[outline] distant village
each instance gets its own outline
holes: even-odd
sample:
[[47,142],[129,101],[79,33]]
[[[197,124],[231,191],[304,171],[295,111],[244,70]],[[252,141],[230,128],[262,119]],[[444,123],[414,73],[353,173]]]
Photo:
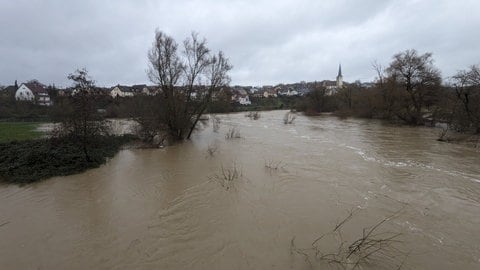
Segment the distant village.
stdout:
[[[303,81],[298,83],[258,86],[231,86],[223,88],[221,92],[226,93],[231,97],[231,102],[243,105],[251,105],[251,98],[269,98],[283,96],[289,97],[300,96],[304,96],[315,88],[322,87],[326,90],[326,95],[333,95],[339,90],[349,85],[349,83],[344,82],[340,65],[338,73],[335,81],[331,80],[308,82]],[[53,100],[52,95],[59,96],[74,96],[78,91],[73,88],[57,88],[53,86],[47,86],[39,81],[34,80],[29,82],[18,85],[16,81],[14,85],[7,86],[0,90],[1,95],[13,97],[18,101],[27,101],[43,106],[49,106],[53,105]],[[118,85],[111,87],[98,87],[96,93],[110,96],[113,98],[127,98],[140,95],[153,96],[158,94],[162,91],[158,87],[144,84],[130,86]],[[362,86],[366,88],[373,86],[373,83],[363,83]],[[196,93],[192,93],[192,98],[195,98]]]

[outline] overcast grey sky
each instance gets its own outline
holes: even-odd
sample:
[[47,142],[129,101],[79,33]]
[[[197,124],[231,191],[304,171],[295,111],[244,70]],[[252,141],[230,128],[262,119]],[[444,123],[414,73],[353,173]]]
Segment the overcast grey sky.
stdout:
[[257,85],[310,81],[334,78],[341,62],[345,81],[370,81],[376,76],[370,65],[375,60],[385,65],[389,63],[393,54],[411,48],[417,49],[420,53],[432,52],[437,66],[445,77],[451,76],[458,70],[480,62],[480,15],[480,0],[312,0],[262,0],[242,1],[199,0],[195,1],[169,0],[162,1],[152,0],[85,0],[81,1],[59,0],[0,0],[0,85],[12,84],[16,78],[19,82],[31,79],[37,79],[46,84],[54,83],[61,86],[69,85],[66,76],[77,68],[86,67],[98,85],[106,85],[147,83],[147,51],[151,46],[156,28],[174,36],[180,43],[193,29],[206,38],[211,49],[224,51],[235,68],[231,72],[232,84]]

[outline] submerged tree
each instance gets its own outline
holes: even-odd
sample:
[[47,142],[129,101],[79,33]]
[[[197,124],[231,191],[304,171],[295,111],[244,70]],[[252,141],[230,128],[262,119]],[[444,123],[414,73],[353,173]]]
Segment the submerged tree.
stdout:
[[148,54],[149,64],[148,74],[151,81],[159,86],[161,93],[154,103],[158,106],[154,117],[147,111],[148,118],[140,116],[139,122],[141,126],[146,125],[156,128],[158,132],[166,132],[173,140],[189,139],[202,116],[213,99],[230,80],[228,72],[232,67],[222,52],[212,55],[205,39],[200,39],[196,33],[192,33],[190,37],[185,40],[181,52],[176,41],[171,37],[162,32],[157,30],[155,34],[153,45]]
[[108,130],[106,123],[102,115],[98,111],[96,107],[96,100],[103,94],[94,86],[94,81],[90,78],[86,69],[79,69],[67,77],[73,81],[73,95],[61,101],[54,116],[59,123],[59,127],[55,132],[57,137],[69,138],[81,147],[86,161],[91,161],[88,149],[94,145],[95,137],[105,135]]

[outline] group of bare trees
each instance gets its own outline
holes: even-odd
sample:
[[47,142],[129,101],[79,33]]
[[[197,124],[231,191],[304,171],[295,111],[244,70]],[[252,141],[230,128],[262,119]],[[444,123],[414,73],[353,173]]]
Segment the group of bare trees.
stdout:
[[[390,119],[416,125],[425,124],[426,121],[444,121],[459,131],[472,131],[480,134],[480,70],[478,66],[473,66],[466,70],[458,72],[447,86],[442,84],[440,71],[434,66],[431,53],[420,54],[415,50],[408,50],[394,55],[390,64],[385,68],[378,64],[373,64],[378,76],[375,87],[366,89],[359,83],[348,84],[332,96],[323,85],[318,84],[304,99],[300,109],[309,112],[341,111],[363,117]],[[143,140],[153,143],[156,138],[174,140],[189,139],[212,101],[221,97],[230,80],[228,73],[232,67],[222,52],[212,53],[208,47],[206,40],[193,33],[180,45],[170,36],[157,30],[152,47],[148,53],[149,66],[148,73],[150,80],[158,86],[161,94],[154,96],[144,96],[136,98],[134,111],[135,119],[139,124],[138,133]],[[87,146],[89,139],[99,134],[104,134],[106,129],[102,116],[98,112],[95,99],[100,96],[86,70],[79,70],[68,77],[74,82],[75,95],[59,104],[60,112],[61,132],[70,136],[76,136],[85,147],[85,155],[88,160]]]
[[[386,68],[375,62],[373,66],[377,74],[377,78],[374,88],[364,88],[358,83],[349,84],[345,87],[339,90],[335,96],[337,113],[353,115],[364,117],[388,119],[414,125],[432,124],[439,121],[446,123],[457,131],[480,133],[480,69],[476,66],[472,66],[468,70],[460,71],[443,85],[440,72],[435,66],[431,53],[420,54],[415,50],[407,50],[393,56],[391,63]],[[312,96],[312,101],[320,98]],[[319,95],[324,99],[324,95]]]
[[417,125],[424,124],[426,116],[437,103],[439,95],[442,90],[441,83],[441,76],[439,71],[433,64],[432,53],[419,54],[416,50],[408,50],[394,55],[392,61],[387,68],[386,68],[375,62],[373,66],[378,76],[375,87],[368,89],[363,89],[360,84],[356,83],[350,85],[339,91],[340,103],[341,108],[347,108],[354,111],[353,113],[364,117],[369,117],[389,119],[402,121],[409,124]]
[[449,82],[442,86],[440,73],[434,65],[431,53],[419,55],[414,49],[395,55],[391,64],[386,70],[386,75],[383,79],[384,85],[380,85],[380,89],[384,91],[390,91],[390,109],[399,119],[412,124],[424,124],[425,120],[445,122],[451,127],[458,131],[480,133],[480,72],[478,66],[472,66],[467,70],[459,71]]
[[424,113],[428,112],[429,107],[436,104],[441,84],[441,76],[439,71],[433,64],[432,54],[430,53],[419,55],[416,50],[409,50],[395,55],[390,65],[386,70],[386,76],[387,84],[386,88],[393,92],[395,98],[392,105],[393,113],[400,119],[408,123],[416,125],[424,123]]
[[[228,73],[232,67],[222,52],[212,53],[208,47],[205,39],[200,39],[196,33],[184,40],[181,47],[177,43],[171,36],[157,30],[152,47],[148,53],[149,64],[148,75],[151,81],[158,86],[161,94],[154,96],[138,96],[132,103],[132,108],[130,113],[138,123],[138,135],[145,141],[152,143],[159,137],[162,143],[165,139],[172,140],[178,140],[189,139],[213,99],[221,96],[222,89],[231,81]],[[89,148],[98,136],[107,135],[108,131],[104,116],[99,110],[106,93],[97,88],[85,69],[80,69],[67,77],[73,82],[71,97],[59,98],[52,115],[54,121],[58,124],[53,135],[57,138],[71,138],[82,147],[86,160],[90,161]]]
[[192,33],[190,37],[184,40],[181,48],[171,36],[157,30],[155,34],[155,39],[152,47],[148,54],[149,64],[148,74],[151,81],[157,85],[162,93],[156,97],[145,99],[137,106],[140,111],[137,121],[140,125],[140,132],[148,142],[156,136],[165,136],[173,140],[189,139],[209,104],[230,81],[228,72],[232,67],[222,52],[212,54],[205,39],[200,39],[196,33]]
[[392,61],[386,69],[376,62],[373,66],[378,76],[375,88],[369,89],[364,89],[360,82],[354,82],[336,90],[334,95],[330,95],[326,87],[318,83],[307,96],[305,102],[307,113],[309,109],[314,112],[333,112],[351,114],[363,117],[397,119],[415,125],[424,123],[424,115],[431,105],[435,104],[441,84],[441,78],[440,73],[433,64],[432,54],[428,53],[421,55],[415,50],[408,50],[394,55]]

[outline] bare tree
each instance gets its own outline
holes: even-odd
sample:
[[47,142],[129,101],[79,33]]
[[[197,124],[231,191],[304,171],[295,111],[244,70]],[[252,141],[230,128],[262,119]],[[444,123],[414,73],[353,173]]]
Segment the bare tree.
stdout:
[[480,133],[480,67],[474,65],[468,70],[459,71],[453,78],[456,99],[460,105],[454,108],[456,117],[455,120],[458,128],[463,129],[473,129],[475,133]]
[[375,60],[372,64],[372,67],[377,74],[376,83],[375,87],[381,97],[381,102],[377,105],[379,105],[379,109],[382,115],[380,116],[383,118],[391,118],[393,114],[394,109],[396,106],[398,98],[395,80],[392,80],[392,78],[386,77],[387,73],[385,67]]
[[54,131],[55,135],[61,137],[67,137],[72,138],[72,141],[79,144],[84,153],[86,162],[91,160],[88,150],[96,136],[104,135],[108,133],[108,128],[103,117],[98,111],[96,107],[96,99],[100,97],[102,93],[95,87],[94,82],[89,76],[86,69],[79,69],[67,77],[72,80],[75,91],[75,95],[66,99],[61,102],[55,115],[56,120],[60,123],[59,128]]
[[164,107],[155,121],[159,121],[163,124],[155,126],[165,126],[168,133],[173,140],[189,139],[206,109],[211,102],[213,96],[219,92],[222,86],[228,85],[230,79],[227,73],[232,67],[222,52],[213,55],[208,48],[206,39],[199,39],[198,34],[194,33],[183,42],[183,50],[179,52],[179,46],[173,38],[158,30],[155,34],[155,40],[148,54],[149,64],[148,74],[151,81],[159,86],[161,90],[161,99],[158,105]]
[[378,84],[382,87],[383,87],[384,81],[385,68],[379,63],[375,60],[372,64],[372,67],[375,71],[377,75],[377,76],[376,80]]
[[436,67],[434,67],[431,53],[427,53],[420,55],[413,49],[394,55],[393,59],[386,71],[389,80],[394,83],[390,87],[398,88],[401,96],[398,100],[400,105],[399,109],[395,111],[396,116],[410,124],[423,124],[423,117],[422,110],[432,104],[437,96],[435,91],[440,88],[441,78],[440,73]]

